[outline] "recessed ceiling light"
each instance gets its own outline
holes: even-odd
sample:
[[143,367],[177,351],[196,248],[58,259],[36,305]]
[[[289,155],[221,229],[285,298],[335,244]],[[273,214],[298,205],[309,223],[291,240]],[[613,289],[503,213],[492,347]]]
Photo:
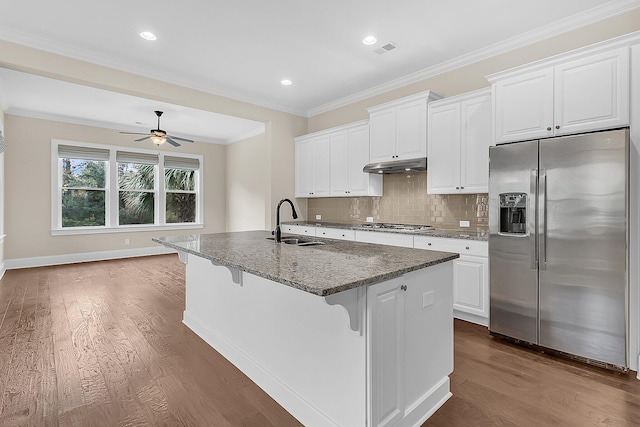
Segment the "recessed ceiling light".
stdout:
[[376,43],[377,42],[377,38],[371,35],[369,35],[362,40],[363,44],[368,45],[372,45]]
[[143,39],[152,41],[157,39],[156,35],[153,33],[148,31],[144,31],[139,34]]
[[280,83],[285,86],[287,86],[292,85],[292,81],[288,79],[282,79]]

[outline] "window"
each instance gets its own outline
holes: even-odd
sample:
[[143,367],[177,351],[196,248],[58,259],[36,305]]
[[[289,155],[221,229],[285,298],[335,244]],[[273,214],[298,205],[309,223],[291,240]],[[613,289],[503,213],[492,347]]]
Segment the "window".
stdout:
[[166,156],[165,159],[166,219],[167,223],[182,223],[195,222],[196,204],[195,177],[195,173],[199,167],[197,159],[189,159]]
[[52,140],[52,234],[74,234],[157,228],[183,228],[202,227],[202,209],[201,180],[202,156],[191,155],[155,153],[149,150],[137,150],[65,141]]

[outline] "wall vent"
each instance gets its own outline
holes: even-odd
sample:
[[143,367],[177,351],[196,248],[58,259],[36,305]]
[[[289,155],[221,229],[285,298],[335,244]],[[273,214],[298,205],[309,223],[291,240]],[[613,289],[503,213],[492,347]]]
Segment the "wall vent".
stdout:
[[391,41],[383,46],[374,50],[374,52],[380,55],[395,49],[397,48],[397,45]]

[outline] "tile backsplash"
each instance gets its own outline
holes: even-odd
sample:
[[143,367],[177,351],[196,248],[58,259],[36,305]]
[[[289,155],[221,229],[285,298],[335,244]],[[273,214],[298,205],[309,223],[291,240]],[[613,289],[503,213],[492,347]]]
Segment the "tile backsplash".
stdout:
[[470,228],[484,230],[488,229],[488,194],[448,195],[427,195],[427,172],[417,172],[419,173],[385,175],[383,183],[384,192],[382,197],[323,198],[315,199],[308,199],[308,208],[309,220],[313,220],[317,214],[322,215],[322,222],[365,222],[366,217],[373,217],[375,222],[418,224],[426,224],[448,229],[458,229],[460,220],[470,221]]

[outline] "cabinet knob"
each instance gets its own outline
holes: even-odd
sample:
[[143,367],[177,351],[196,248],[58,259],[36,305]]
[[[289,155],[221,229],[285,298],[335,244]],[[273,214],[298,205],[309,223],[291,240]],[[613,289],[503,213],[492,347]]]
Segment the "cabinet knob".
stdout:
[[468,246],[467,245],[465,249],[468,250],[471,248]]
[[429,243],[426,244],[429,246],[431,246],[433,244],[429,242]]
[[460,189],[460,187],[456,187],[456,189]]
[[547,131],[551,131],[553,129],[551,127],[547,127]]
[[466,187],[462,186],[459,188],[463,189]]
[[401,290],[406,291],[407,291],[407,286],[405,285],[401,285]]
[[558,125],[555,126],[556,129],[560,129],[560,126]]

